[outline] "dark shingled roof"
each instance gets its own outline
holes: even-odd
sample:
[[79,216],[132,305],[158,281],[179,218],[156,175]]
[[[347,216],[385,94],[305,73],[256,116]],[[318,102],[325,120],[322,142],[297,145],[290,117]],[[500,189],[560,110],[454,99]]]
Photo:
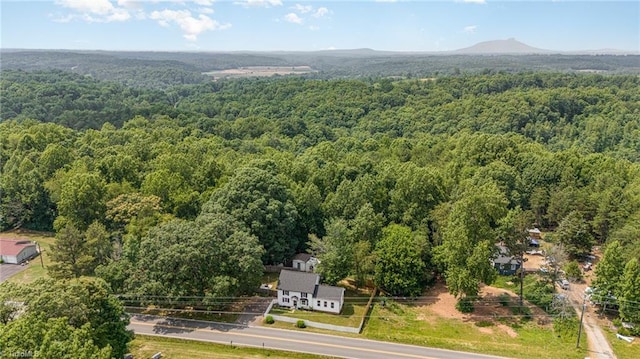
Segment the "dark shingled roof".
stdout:
[[316,283],[318,283],[319,275],[313,273],[293,271],[286,270],[282,270],[280,273],[277,289],[300,292],[303,293],[314,293],[315,291]]
[[311,254],[305,253],[297,253],[293,258],[293,260],[300,260],[304,262],[307,262],[312,256]]
[[318,285],[317,291],[314,295],[314,298],[332,300],[339,301],[342,296],[343,296],[345,289],[340,287],[331,286],[325,285]]

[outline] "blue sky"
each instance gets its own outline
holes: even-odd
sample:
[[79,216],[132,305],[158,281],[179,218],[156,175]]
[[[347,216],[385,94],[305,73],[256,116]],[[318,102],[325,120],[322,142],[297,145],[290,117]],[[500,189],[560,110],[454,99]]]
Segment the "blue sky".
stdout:
[[629,51],[640,51],[640,1],[546,0],[529,1],[457,0],[432,1],[418,0],[287,1],[282,0],[183,0],[0,0],[1,48],[133,50],[182,51],[294,50],[309,51],[315,50],[367,48],[397,51],[438,51],[459,49],[483,41],[513,38],[534,47],[562,51],[612,48]]

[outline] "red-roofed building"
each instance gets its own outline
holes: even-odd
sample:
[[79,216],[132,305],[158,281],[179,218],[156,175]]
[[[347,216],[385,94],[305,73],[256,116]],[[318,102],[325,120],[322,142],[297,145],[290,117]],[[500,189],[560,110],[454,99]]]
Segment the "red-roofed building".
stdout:
[[38,254],[36,243],[30,240],[22,239],[14,239],[0,238],[0,257],[3,263],[15,264],[19,264],[34,257]]

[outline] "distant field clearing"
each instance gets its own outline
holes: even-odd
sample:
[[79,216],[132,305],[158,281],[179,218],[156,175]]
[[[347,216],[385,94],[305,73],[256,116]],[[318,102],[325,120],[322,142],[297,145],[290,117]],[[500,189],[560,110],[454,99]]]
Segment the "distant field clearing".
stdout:
[[231,77],[267,77],[277,75],[303,74],[307,73],[318,72],[309,66],[251,66],[247,67],[241,67],[233,69],[205,72],[202,74],[215,77],[213,79]]

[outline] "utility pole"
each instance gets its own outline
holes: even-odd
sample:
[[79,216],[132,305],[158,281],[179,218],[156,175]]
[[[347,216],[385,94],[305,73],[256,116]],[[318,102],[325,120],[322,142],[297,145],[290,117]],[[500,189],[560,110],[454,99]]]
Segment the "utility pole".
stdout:
[[584,314],[586,306],[586,296],[583,296],[583,302],[580,320],[578,336],[576,346],[576,348],[579,348],[581,334],[583,323]]
[[42,268],[44,268],[43,259],[43,253],[40,245],[39,242],[36,242],[38,247],[39,253],[39,255],[41,263]]

